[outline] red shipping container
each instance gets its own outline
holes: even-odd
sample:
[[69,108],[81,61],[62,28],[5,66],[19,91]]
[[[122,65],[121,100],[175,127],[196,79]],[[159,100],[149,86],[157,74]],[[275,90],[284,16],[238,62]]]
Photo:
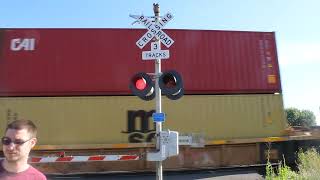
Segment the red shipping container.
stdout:
[[[0,96],[57,96],[80,95],[127,95],[131,94],[128,87],[130,78],[137,72],[154,72],[154,60],[143,61],[141,57],[142,51],[150,51],[150,42],[141,50],[135,44],[147,30],[143,29],[0,29]],[[204,30],[173,30],[165,29],[164,31],[176,42],[169,48],[170,58],[162,61],[162,71],[174,69],[182,74],[186,94],[225,94],[258,93],[270,93],[281,92],[281,87],[274,32],[251,32]],[[163,44],[161,49],[168,49]]]

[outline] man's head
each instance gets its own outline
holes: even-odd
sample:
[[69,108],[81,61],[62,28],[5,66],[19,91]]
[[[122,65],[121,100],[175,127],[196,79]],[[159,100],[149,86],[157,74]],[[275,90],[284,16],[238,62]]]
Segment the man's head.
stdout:
[[29,154],[31,150],[35,145],[37,141],[36,137],[37,129],[33,122],[29,120],[17,120],[12,122],[7,126],[4,137],[2,139],[3,151],[7,161],[10,162],[26,162],[28,158]]
[[9,129],[19,130],[26,129],[29,135],[30,135],[30,139],[32,136],[32,138],[36,138],[37,130],[37,128],[34,123],[30,120],[16,120],[12,122],[7,125],[6,131],[8,131],[8,129]]

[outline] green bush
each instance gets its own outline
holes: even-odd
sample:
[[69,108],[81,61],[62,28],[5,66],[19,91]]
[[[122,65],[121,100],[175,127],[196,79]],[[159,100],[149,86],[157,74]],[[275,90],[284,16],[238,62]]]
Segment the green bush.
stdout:
[[275,173],[271,164],[268,159],[266,170],[266,180],[284,180],[297,179],[298,177],[297,173],[291,170],[291,168],[284,163],[280,162],[277,168],[277,174]]
[[303,153],[302,149],[298,154],[298,161],[299,177],[304,180],[304,179],[309,180],[319,180],[320,178],[320,156],[316,149],[312,148]]
[[298,153],[298,172],[295,172],[288,167],[285,163],[285,161],[280,163],[277,168],[278,172],[277,174],[275,173],[273,168],[272,167],[268,157],[267,156],[268,160],[266,168],[266,180],[291,180],[289,179],[296,180],[319,180],[320,178],[320,154],[313,148],[312,148],[304,152],[304,151],[300,150]]

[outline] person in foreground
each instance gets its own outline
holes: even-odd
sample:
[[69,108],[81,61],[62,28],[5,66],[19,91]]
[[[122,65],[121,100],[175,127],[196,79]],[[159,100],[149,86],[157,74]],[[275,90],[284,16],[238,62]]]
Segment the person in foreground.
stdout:
[[37,141],[36,135],[37,133],[37,129],[33,122],[29,120],[17,120],[10,123],[6,128],[4,137],[1,138],[3,152],[5,157],[1,162],[0,167],[0,180],[46,180],[46,176],[42,173],[28,164],[29,154],[31,150],[35,145]]

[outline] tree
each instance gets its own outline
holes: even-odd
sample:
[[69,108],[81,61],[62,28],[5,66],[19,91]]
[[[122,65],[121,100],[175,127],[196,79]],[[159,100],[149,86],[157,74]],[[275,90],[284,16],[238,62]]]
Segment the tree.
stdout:
[[296,108],[286,108],[285,111],[288,122],[291,126],[303,126],[308,127],[316,125],[316,120],[315,116],[313,112],[309,110],[300,110]]

